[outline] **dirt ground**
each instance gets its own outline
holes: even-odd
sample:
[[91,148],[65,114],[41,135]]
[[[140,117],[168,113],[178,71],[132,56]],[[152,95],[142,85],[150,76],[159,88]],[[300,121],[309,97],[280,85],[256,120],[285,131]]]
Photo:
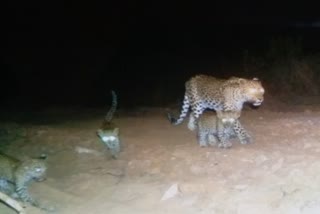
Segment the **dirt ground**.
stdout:
[[[118,160],[113,160],[105,148],[95,135],[95,131],[99,126],[105,113],[105,109],[70,110],[50,110],[37,114],[26,122],[14,121],[2,122],[2,126],[8,127],[12,130],[19,128],[23,131],[20,137],[1,147],[3,151],[16,157],[35,156],[44,153],[48,154],[48,173],[46,181],[34,183],[30,186],[30,193],[42,203],[56,210],[50,213],[69,214],[106,214],[139,214],[149,213],[160,214],[166,213],[185,214],[312,214],[320,214],[320,105],[277,105],[267,101],[259,109],[245,108],[241,117],[241,122],[252,135],[254,143],[242,146],[235,138],[231,149],[221,149],[217,147],[200,148],[197,143],[195,133],[188,130],[186,121],[178,126],[172,126],[165,117],[166,109],[154,108],[145,108],[129,111],[119,110],[114,120],[120,128],[123,150]],[[46,213],[28,205],[26,211],[33,214]],[[0,203],[0,213],[16,213]],[[179,108],[169,109],[177,114]]]

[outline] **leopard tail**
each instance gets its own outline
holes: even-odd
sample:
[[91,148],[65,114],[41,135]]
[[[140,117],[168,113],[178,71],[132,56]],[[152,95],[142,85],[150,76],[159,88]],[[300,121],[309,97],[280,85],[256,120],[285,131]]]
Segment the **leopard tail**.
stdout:
[[105,121],[107,122],[111,122],[112,119],[115,112],[117,108],[117,96],[115,92],[115,91],[112,90],[111,92],[112,96],[112,103],[110,108],[108,112],[105,117]]
[[184,119],[187,115],[190,105],[190,103],[189,99],[187,95],[184,96],[183,104],[180,115],[178,119],[174,118],[171,113],[167,113],[168,120],[169,120],[172,125],[177,125],[182,123]]

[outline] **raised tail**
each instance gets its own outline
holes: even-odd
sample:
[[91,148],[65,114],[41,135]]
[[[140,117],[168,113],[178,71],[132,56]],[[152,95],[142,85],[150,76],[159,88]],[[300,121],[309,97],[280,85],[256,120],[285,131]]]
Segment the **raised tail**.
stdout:
[[169,120],[171,124],[176,125],[180,124],[182,123],[184,119],[187,115],[190,105],[189,99],[187,95],[184,96],[184,97],[182,109],[180,115],[178,119],[174,118],[170,113],[167,113],[168,120]]
[[115,92],[115,91],[112,90],[111,92],[112,96],[112,103],[110,108],[108,112],[105,117],[105,121],[110,122],[112,119],[115,112],[117,108],[117,96]]

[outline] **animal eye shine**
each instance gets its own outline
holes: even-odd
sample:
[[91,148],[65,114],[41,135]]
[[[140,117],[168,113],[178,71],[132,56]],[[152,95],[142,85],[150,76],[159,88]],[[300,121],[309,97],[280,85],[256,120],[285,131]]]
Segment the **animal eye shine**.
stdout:
[[101,140],[106,141],[112,141],[116,139],[114,136],[105,136],[101,138],[103,139]]
[[40,168],[36,168],[35,172],[36,171],[37,172],[41,172],[43,170]]

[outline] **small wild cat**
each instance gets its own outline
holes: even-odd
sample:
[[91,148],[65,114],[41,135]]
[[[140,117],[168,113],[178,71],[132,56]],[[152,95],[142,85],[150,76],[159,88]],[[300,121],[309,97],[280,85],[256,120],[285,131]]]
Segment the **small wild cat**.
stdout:
[[14,198],[20,199],[21,201],[30,203],[32,205],[40,208],[46,210],[50,210],[41,204],[29,194],[28,188],[33,181],[42,181],[46,179],[47,164],[45,160],[47,156],[42,156],[38,158],[29,158],[23,161],[7,155],[0,153],[0,191]]
[[117,96],[115,92],[111,90],[112,98],[112,104],[108,112],[105,117],[103,122],[101,126],[97,131],[97,135],[110,151],[112,156],[114,159],[118,158],[119,153],[121,149],[120,146],[119,132],[119,128],[112,122],[113,116],[117,108]]

